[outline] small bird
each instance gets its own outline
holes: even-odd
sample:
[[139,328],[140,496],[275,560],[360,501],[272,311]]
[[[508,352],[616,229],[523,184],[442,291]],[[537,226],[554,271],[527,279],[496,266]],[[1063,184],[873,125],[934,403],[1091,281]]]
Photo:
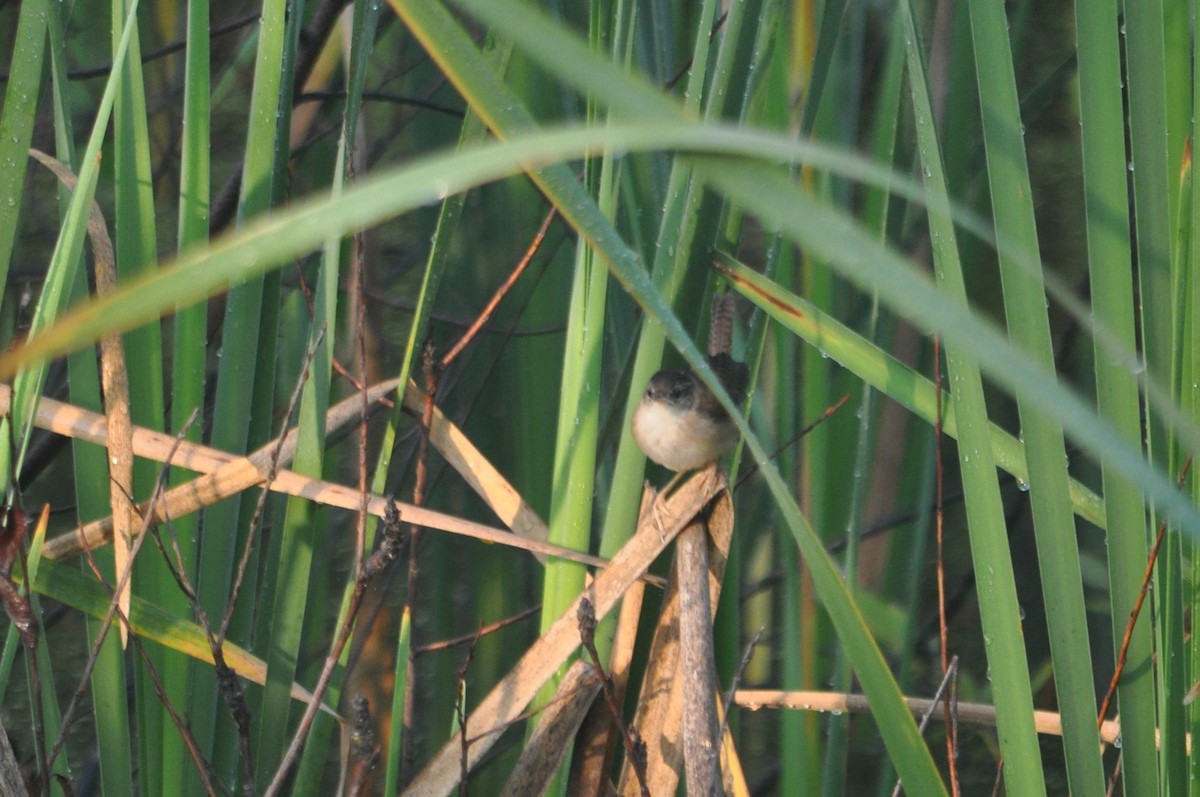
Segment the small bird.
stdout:
[[[640,449],[653,461],[671,470],[679,472],[700,468],[724,456],[732,450],[739,437],[738,428],[712,392],[693,370],[661,370],[649,380],[632,420],[632,434]],[[731,357],[733,310],[733,297],[727,294],[713,299],[708,362],[735,403],[740,403],[744,397],[749,375],[747,366]]]

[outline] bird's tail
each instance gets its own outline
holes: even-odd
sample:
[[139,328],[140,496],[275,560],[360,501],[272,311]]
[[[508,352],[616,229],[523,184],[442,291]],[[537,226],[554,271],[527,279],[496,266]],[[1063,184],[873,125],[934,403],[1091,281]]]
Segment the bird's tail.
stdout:
[[723,294],[714,294],[711,306],[708,352],[710,356],[724,353],[729,355],[732,351],[733,327],[735,313],[734,296],[730,293]]

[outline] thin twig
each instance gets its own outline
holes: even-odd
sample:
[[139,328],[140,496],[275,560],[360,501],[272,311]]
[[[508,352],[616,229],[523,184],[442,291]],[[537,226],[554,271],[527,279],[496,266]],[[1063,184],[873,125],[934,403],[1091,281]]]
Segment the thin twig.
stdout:
[[455,709],[460,731],[461,749],[459,791],[460,797],[466,797],[469,774],[469,748],[471,741],[468,734],[468,716],[465,708],[466,696],[466,677],[471,665],[476,648],[477,638],[469,647],[461,669],[458,673],[458,686],[455,705]]
[[[355,550],[354,561],[356,582],[364,578],[370,479],[368,459],[370,402],[366,389],[368,380],[367,334],[365,297],[364,234],[360,230],[354,235],[351,265],[355,288],[355,311],[354,340],[355,367],[360,385],[356,387],[361,400],[361,411],[358,424],[356,469],[360,503],[355,522]],[[358,722],[360,706],[365,713],[371,707],[366,697],[360,694],[354,697],[352,704],[354,722],[351,739],[351,776],[359,766],[364,770],[372,769],[380,753],[374,725],[365,720],[361,730]],[[380,536],[379,555],[389,563],[399,552],[400,540],[395,538],[401,527],[392,503],[391,519],[384,524],[385,532]],[[354,143],[347,138],[348,154],[346,160],[349,180],[356,177]],[[370,768],[361,764],[368,732],[372,743]],[[365,774],[357,786],[355,777],[350,779],[349,794],[355,794],[367,785]],[[347,674],[357,663],[352,649],[347,659]],[[390,720],[391,714],[385,709],[380,714]],[[373,627],[373,615],[366,627]],[[343,687],[348,679],[348,675],[343,677]]]
[[[1114,672],[1098,713],[1098,726],[1102,725],[1109,709],[1125,667],[1134,628],[1141,612],[1167,526],[1165,517],[1159,524],[1155,541],[1149,555],[1138,596],[1127,622],[1118,655]],[[1176,483],[1181,485],[1185,482],[1192,463],[1192,456],[1188,455]]]
[[[440,362],[435,359],[432,343],[427,342],[423,350],[424,398],[419,426],[420,436],[416,461],[416,474],[412,501],[415,506],[421,506],[424,502],[427,474],[428,446],[434,406],[433,401],[441,371]],[[416,686],[416,657],[410,645],[406,666],[403,718],[402,763],[401,767],[402,779],[406,780],[415,765],[415,745],[413,741],[416,718],[415,704]],[[420,571],[419,544],[421,537],[421,526],[412,524],[409,534],[408,563],[405,608],[413,617],[418,597],[418,586]]]
[[[361,95],[362,99],[393,104],[410,106],[434,111],[455,118],[462,118],[466,115],[464,110],[452,107],[436,102],[407,95],[401,95],[375,91],[363,91]],[[298,95],[295,100],[296,105],[311,102],[319,102],[331,99],[344,99],[347,95],[345,91],[307,91]]]
[[[568,692],[556,692],[553,697],[544,703],[523,712],[515,716],[510,720],[495,725],[467,738],[468,745],[472,745],[487,738],[501,734],[509,729],[526,722],[536,717],[563,702],[571,700],[578,689],[574,689]],[[594,680],[599,680],[600,676],[598,672],[592,671],[578,684],[579,688],[590,687]],[[631,728],[631,735],[636,739],[636,732]]]
[[478,638],[485,637],[490,634],[534,616],[538,614],[542,608],[541,604],[536,604],[521,611],[516,614],[482,627],[477,631],[444,640],[433,642],[414,648],[414,655],[419,656],[448,649],[469,643]]
[[[944,558],[944,464],[942,451],[944,408],[944,396],[942,388],[941,352],[940,337],[934,336],[933,343],[934,392],[936,397],[935,438],[935,522],[937,555],[936,560],[936,579],[937,583],[940,661],[943,677],[949,673],[949,647],[947,618]],[[958,797],[960,790],[956,762],[957,758],[956,739],[955,734],[947,733],[946,740],[947,761],[952,795]],[[951,709],[948,702],[944,709],[948,729],[952,724]]]
[[[694,60],[693,57],[689,57],[677,71],[664,85],[664,90],[669,91],[684,77],[691,68]],[[709,42],[712,42],[716,34],[724,24],[728,15],[728,11],[724,11],[711,28],[709,34]]]
[[557,214],[557,208],[551,207],[522,258],[518,262],[471,325],[454,345],[442,356],[440,364],[443,370],[456,359],[464,348],[471,342],[479,331],[492,317],[499,304],[512,288],[524,272],[543,243],[550,225]]
[[[650,793],[647,783],[644,745],[635,729],[626,725],[616,698],[612,680],[603,667],[602,661],[594,642],[594,634],[597,623],[594,607],[589,599],[584,598],[580,601],[577,613],[581,641],[601,679],[601,686],[605,701],[620,732],[626,752],[627,759],[631,764],[639,784],[641,797],[649,797]],[[643,750],[637,750],[640,743]]]
[[[358,426],[357,457],[357,484],[360,496],[360,503],[356,518],[355,535],[355,558],[356,578],[361,578],[365,555],[369,497],[369,476],[368,453],[370,407],[371,403],[367,391],[367,336],[364,285],[365,281],[363,232],[355,233],[352,261],[356,287],[355,342],[355,360],[360,383],[356,388],[361,400]],[[347,158],[348,177],[353,178],[355,173],[354,165],[355,159],[352,155]],[[353,142],[348,142],[348,147],[353,147]]]
[[[772,460],[789,447],[797,442],[827,420],[848,401],[851,394],[847,393],[825,409],[819,417],[807,425],[771,453],[768,458]],[[732,488],[734,492],[751,476],[759,469],[756,463],[750,467],[746,468]]]
[[1116,792],[1117,786],[1120,781],[1123,768],[1123,751],[1117,756],[1117,760],[1114,769],[1109,778],[1106,790],[1106,797],[1113,797]]
[[[957,723],[955,712],[957,689],[958,657],[954,656],[951,660],[947,669],[935,693],[927,710],[923,712],[918,727],[919,734],[923,734],[939,702],[942,702],[947,712],[949,735],[956,736]],[[902,781],[897,779],[893,792],[893,797],[899,797],[902,789]],[[944,693],[946,700],[942,700]]]
[[731,681],[730,686],[724,697],[721,726],[717,738],[722,740],[727,730],[731,710],[734,702],[734,697],[746,669],[756,648],[765,632],[766,626],[761,626],[746,646],[742,657]]
[[[261,18],[261,11],[255,11],[223,25],[211,28],[209,32],[210,41],[253,24]],[[178,40],[143,53],[140,60],[142,64],[148,64],[185,49],[187,43],[183,40]],[[108,76],[112,69],[112,63],[67,71],[67,80],[83,80]],[[0,82],[7,82],[10,76],[9,72],[0,72]]]

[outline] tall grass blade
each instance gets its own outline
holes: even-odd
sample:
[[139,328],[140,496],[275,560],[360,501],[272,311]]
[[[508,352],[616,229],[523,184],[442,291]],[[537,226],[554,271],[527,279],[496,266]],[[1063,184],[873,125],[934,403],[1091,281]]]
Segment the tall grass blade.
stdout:
[[[1087,620],[1078,546],[1070,506],[1066,448],[1061,427],[1020,392],[1016,393],[1029,476],[1030,493],[1059,711],[1062,718],[1068,777],[1073,795],[1101,795],[1105,787],[1099,745]],[[1038,242],[1024,140],[1005,11],[997,4],[975,0],[969,4],[979,91],[982,102],[983,131],[1009,336],[1050,374],[1055,371],[1055,356],[1047,313],[1048,305],[1040,274],[1021,268],[1013,253],[1038,251]],[[1011,764],[1006,753],[1006,771]]]
[[[1121,83],[1121,45],[1118,37],[1119,11],[1115,0],[1076,5],[1077,43],[1088,247],[1092,308],[1097,323],[1131,352],[1135,351],[1135,306],[1132,275],[1132,245],[1129,232],[1126,163]],[[1148,554],[1146,514],[1138,488],[1116,475],[1116,462],[1107,458],[1101,461],[1107,535],[1109,584],[1114,644],[1120,646],[1129,614],[1135,604]],[[1117,701],[1123,728],[1122,777],[1126,795],[1159,793],[1157,754],[1153,740],[1155,732],[1155,698],[1150,624],[1141,622],[1133,628],[1125,671],[1118,688]],[[1097,410],[1130,447],[1138,447],[1142,436],[1136,376],[1097,344],[1095,358]]]

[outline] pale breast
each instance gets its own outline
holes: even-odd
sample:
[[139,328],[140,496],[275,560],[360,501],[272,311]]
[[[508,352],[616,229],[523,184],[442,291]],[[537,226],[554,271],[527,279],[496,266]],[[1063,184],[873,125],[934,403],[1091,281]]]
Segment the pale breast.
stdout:
[[691,411],[682,413],[659,401],[644,401],[639,406],[633,418],[632,433],[640,448],[650,459],[674,471],[681,471],[699,468],[719,458],[729,451],[736,442],[736,429],[724,429],[705,415]]

